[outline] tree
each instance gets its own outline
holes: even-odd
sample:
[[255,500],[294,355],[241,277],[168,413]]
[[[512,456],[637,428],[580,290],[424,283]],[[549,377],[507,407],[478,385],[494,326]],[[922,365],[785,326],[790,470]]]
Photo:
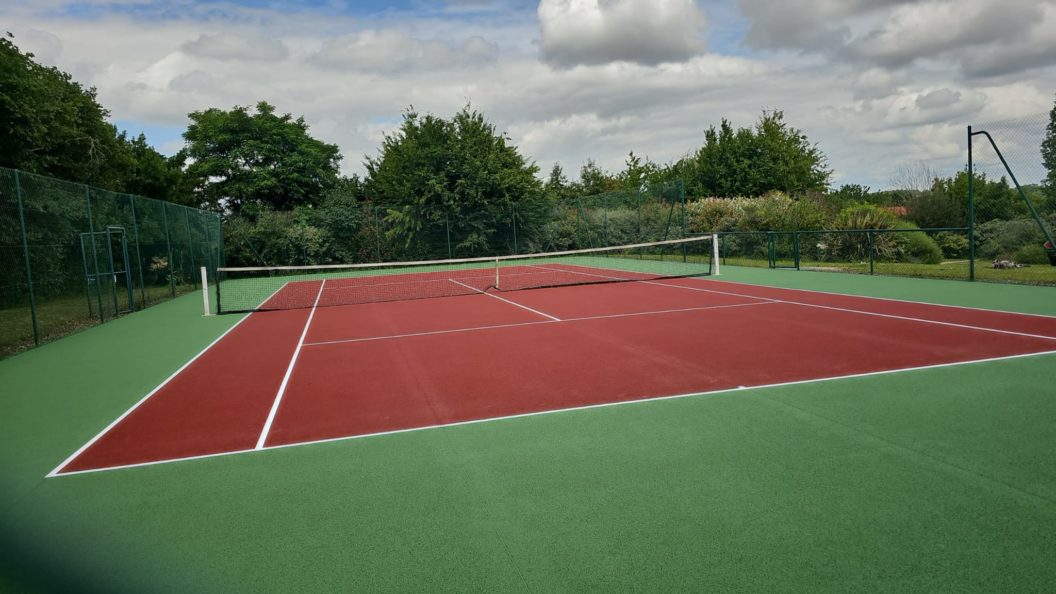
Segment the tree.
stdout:
[[931,166],[926,161],[918,161],[910,163],[905,163],[899,167],[890,179],[891,188],[912,192],[924,192],[930,189],[939,176]]
[[1056,100],[1049,115],[1049,122],[1046,129],[1046,134],[1041,146],[1041,154],[1044,166],[1047,172],[1043,187],[1048,200],[1050,209],[1056,209],[1056,174]]
[[95,88],[84,88],[66,73],[56,68],[43,66],[35,62],[31,53],[22,53],[10,39],[0,38],[0,165],[27,171],[120,190],[120,176],[113,166],[113,158],[122,148],[113,126],[105,120],[110,113],[97,102]]
[[32,53],[22,53],[10,39],[0,39],[0,165],[128,193],[187,204],[191,202],[179,159],[166,158],[149,145],[143,134],[131,139],[105,120],[110,113],[97,102],[95,88],[84,88],[67,74],[53,67],[46,67],[34,62]]
[[127,193],[134,194],[196,207],[191,186],[183,171],[183,159],[181,154],[168,158],[161,154],[148,144],[144,135],[140,134],[136,138],[129,140],[124,132],[118,137],[122,144],[120,152],[122,156],[122,177],[121,190]]
[[690,195],[727,197],[740,196],[757,196],[775,190],[791,194],[813,191],[825,191],[832,173],[826,166],[826,158],[816,144],[810,143],[805,134],[784,122],[784,114],[780,111],[764,111],[754,127],[734,130],[729,121],[723,119],[718,129],[713,126],[705,131],[705,143],[694,155],[679,166],[686,173],[687,191]]
[[401,238],[408,249],[435,250],[435,245],[445,245],[447,233],[458,255],[474,255],[508,250],[513,212],[515,208],[520,226],[543,213],[542,183],[535,176],[539,168],[522,156],[506,135],[498,133],[483,115],[467,105],[449,120],[431,114],[421,115],[411,108],[405,114],[399,130],[385,136],[378,155],[366,159],[365,192],[369,199],[390,206],[385,217],[389,235]]
[[599,167],[593,159],[588,159],[586,163],[580,168],[580,178],[578,184],[579,193],[584,196],[600,194],[618,189],[621,185],[619,180]]
[[290,210],[296,206],[314,203],[321,194],[338,182],[339,148],[311,137],[303,117],[293,118],[292,114],[276,115],[274,106],[262,101],[255,106],[255,114],[248,107],[238,106],[229,111],[214,108],[189,114],[191,122],[183,136],[188,144],[180,156],[191,161],[186,170],[200,204],[233,214],[250,204],[267,205],[279,210]]

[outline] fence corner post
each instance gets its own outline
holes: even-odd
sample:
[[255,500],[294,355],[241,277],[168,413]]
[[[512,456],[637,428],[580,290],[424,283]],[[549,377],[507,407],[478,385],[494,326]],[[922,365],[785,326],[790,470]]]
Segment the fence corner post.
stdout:
[[17,201],[26,274],[31,313],[32,325],[35,346],[39,346],[40,342],[40,330],[31,271],[32,269],[28,241],[27,229],[25,221],[23,195],[21,187],[20,172],[15,169],[14,174],[15,186]]

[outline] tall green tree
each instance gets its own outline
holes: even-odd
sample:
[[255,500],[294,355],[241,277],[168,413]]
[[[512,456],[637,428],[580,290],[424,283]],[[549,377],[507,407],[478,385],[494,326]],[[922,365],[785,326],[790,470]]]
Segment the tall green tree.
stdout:
[[22,53],[10,38],[0,38],[0,165],[128,193],[189,204],[189,195],[179,159],[166,158],[149,145],[143,135],[131,138],[124,132],[120,133],[106,120],[110,113],[97,101],[95,88],[86,88],[59,69],[38,64],[31,53]]
[[757,196],[775,190],[791,194],[826,190],[831,176],[825,156],[816,144],[810,142],[804,132],[785,123],[783,111],[765,111],[753,128],[736,129],[724,118],[717,129],[713,126],[706,130],[704,145],[690,158],[678,166],[686,177],[687,191],[690,195],[727,197],[740,196]]
[[312,204],[338,181],[338,165],[341,157],[338,147],[310,137],[304,117],[293,118],[292,114],[276,115],[274,106],[260,101],[253,112],[246,106],[237,106],[229,111],[215,108],[188,114],[191,122],[183,136],[188,144],[180,156],[190,162],[186,169],[199,203],[230,213],[237,213],[250,204],[269,206],[278,210],[290,210],[299,205]]
[[113,165],[113,159],[122,149],[114,127],[105,120],[110,113],[97,102],[95,88],[86,88],[59,69],[38,64],[31,53],[22,53],[9,36],[0,40],[0,165],[120,190],[120,175]]
[[467,105],[449,120],[430,114],[421,115],[411,108],[405,114],[400,128],[394,133],[385,136],[378,155],[366,159],[365,193],[372,201],[390,206],[385,221],[390,235],[402,239],[409,248],[429,249],[429,244],[444,244],[448,232],[458,256],[508,251],[514,208],[522,225],[542,211],[542,183],[536,177],[538,167],[521,155],[515,145],[479,112]]
[[165,157],[148,144],[144,135],[140,134],[134,138],[129,139],[125,133],[120,133],[119,138],[122,144],[122,181],[120,190],[124,192],[191,206],[196,206],[192,188],[183,170],[184,161],[182,155],[178,154],[172,157]]
[[1041,146],[1041,154],[1044,166],[1047,172],[1047,175],[1043,184],[1044,191],[1047,196],[1050,210],[1056,209],[1056,102],[1055,100],[1049,115],[1049,121],[1046,130],[1046,134]]

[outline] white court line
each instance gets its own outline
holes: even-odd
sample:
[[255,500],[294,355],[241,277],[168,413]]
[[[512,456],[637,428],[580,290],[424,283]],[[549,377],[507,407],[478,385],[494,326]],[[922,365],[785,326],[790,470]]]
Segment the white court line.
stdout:
[[[779,299],[726,291],[681,285],[676,285],[654,281],[638,281],[645,284],[732,296],[757,299],[765,301],[851,313],[879,317],[966,329],[1049,340],[1056,340],[1056,336],[1041,335],[1008,330],[942,321],[862,310]],[[573,273],[601,278],[620,280],[634,280],[617,277],[567,270],[539,267],[549,270]]]
[[732,296],[747,297],[779,303],[858,314],[863,315],[953,327],[979,331],[1049,340],[1056,340],[1056,336],[1041,335],[1008,330],[935,320],[890,314],[847,308],[794,301],[746,295],[739,293],[679,285],[673,285],[659,282],[645,281],[649,284],[674,288],[706,292]]
[[481,290],[454,279],[447,279],[454,283],[470,289],[482,294],[526,310],[554,321],[561,321],[561,319],[557,317],[534,309],[529,307]]
[[[1056,354],[1056,350],[1045,351],[980,359],[894,369],[751,386],[741,386],[710,391],[643,398],[524,413],[402,429],[276,445],[257,449],[246,449],[163,460],[74,471],[57,475],[61,477],[165,464],[176,462],[213,458],[260,451],[285,449],[295,447],[338,442],[462,426],[570,412],[687,398],[718,395],[749,390],[764,390],[791,386],[927,370],[1051,355]],[[56,475],[49,474],[49,478]]]
[[651,311],[609,314],[571,318],[565,318],[558,320],[543,320],[528,322],[501,324],[400,334],[324,341],[305,343],[305,346],[322,346],[338,344],[374,341],[449,334],[517,327],[605,319],[654,315],[695,311],[765,305],[778,302],[755,302],[747,303],[683,308]]
[[[180,367],[113,421],[68,457],[50,472],[45,477],[52,477],[59,473],[62,469],[95,443],[114,427],[145,402],[169,383],[183,371],[253,314],[249,313],[239,320]],[[262,304],[267,302],[289,283],[284,283],[264,300]]]
[[323,279],[316,298],[305,324],[287,369],[278,390],[266,421],[264,425],[256,445],[256,449],[262,449],[263,447],[285,392],[312,320],[317,309],[319,301],[326,285],[326,279]]
[[903,303],[910,303],[937,307],[1006,314],[1017,316],[1046,318],[1047,319],[1056,319],[1056,315],[1019,312],[968,306],[943,304],[923,301],[852,294],[810,289],[779,287],[767,285],[756,285],[748,283],[711,278],[707,279],[691,278],[689,280],[711,283],[720,283],[748,287],[791,291],[838,296]]

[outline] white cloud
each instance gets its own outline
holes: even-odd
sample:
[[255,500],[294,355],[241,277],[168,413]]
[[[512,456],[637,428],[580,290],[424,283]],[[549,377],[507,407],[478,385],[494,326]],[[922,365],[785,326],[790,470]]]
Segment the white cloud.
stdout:
[[961,76],[971,78],[1001,76],[1056,65],[1056,4],[1051,0],[933,0],[792,0],[776,3],[765,0],[738,0],[750,22],[745,40],[751,47],[815,53],[888,69],[898,69],[930,61],[946,64],[956,69]]
[[693,0],[542,0],[537,8],[542,36],[542,49],[545,60],[551,64],[565,67],[583,64],[602,64],[618,61],[626,61],[649,65],[682,61],[704,52],[704,43],[699,33],[705,22],[704,15]]
[[497,45],[477,36],[470,37],[460,42],[450,43],[433,40],[426,41],[414,39],[403,31],[391,30],[367,30],[324,41],[320,50],[310,58],[313,63],[324,67],[345,70],[384,73],[404,72],[418,70],[461,69],[485,65],[495,61],[498,53]]
[[220,60],[231,60],[272,62],[284,59],[288,56],[289,52],[285,45],[279,40],[256,36],[246,36],[235,34],[226,33],[224,34],[202,34],[196,40],[182,44],[183,51],[192,55]]
[[[968,123],[1043,112],[1052,107],[1056,70],[1040,52],[1052,42],[1039,31],[1051,27],[1052,7],[1025,31],[1021,41],[989,34],[963,52],[935,48],[906,62],[871,46],[875,54],[848,55],[845,48],[877,31],[896,32],[886,17],[908,6],[860,1],[792,0],[795,15],[778,18],[785,5],[771,3],[771,20],[745,10],[757,34],[784,18],[786,28],[794,28],[793,16],[827,15],[808,36],[816,41],[837,30],[835,45],[798,55],[779,48],[794,47],[795,35],[771,38],[769,49],[739,56],[703,52],[701,8],[686,2],[659,2],[635,22],[638,6],[619,0],[577,2],[592,20],[568,21],[555,38],[542,8],[572,10],[572,3],[544,2],[536,13],[462,7],[457,17],[390,12],[368,18],[199,3],[170,18],[148,19],[109,14],[88,20],[54,16],[58,10],[37,14],[24,8],[11,22],[16,43],[99,90],[100,100],[119,121],[182,129],[190,111],[270,101],[281,111],[304,116],[315,137],[341,146],[345,173],[362,173],[362,156],[375,154],[383,134],[394,130],[407,106],[447,117],[470,101],[544,169],[559,161],[573,177],[588,157],[609,170],[620,169],[629,151],[665,163],[699,148],[704,129],[725,117],[738,126],[752,125],[763,108],[777,108],[827,154],[839,181],[883,187],[893,171],[908,161],[926,159],[939,173],[955,171],[964,161],[964,129]],[[588,43],[564,45],[578,22]],[[1010,74],[1016,64],[1033,64],[1030,77]],[[905,18],[897,23],[897,31],[915,31]],[[969,72],[1000,71],[971,81]],[[175,151],[176,142],[158,148]]]

